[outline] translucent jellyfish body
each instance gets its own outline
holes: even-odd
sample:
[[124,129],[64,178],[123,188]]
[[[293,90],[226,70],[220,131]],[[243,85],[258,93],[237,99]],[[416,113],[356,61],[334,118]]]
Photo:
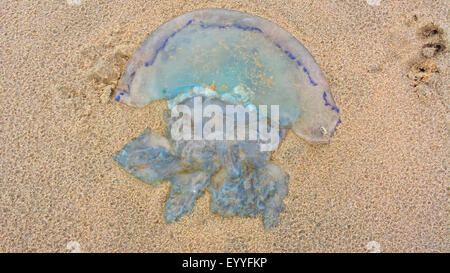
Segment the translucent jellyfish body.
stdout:
[[[266,19],[235,11],[216,9],[209,9],[190,12],[171,20],[152,33],[130,58],[115,95],[115,100],[134,106],[143,106],[152,101],[166,99],[169,106],[165,116],[167,127],[166,137],[155,134],[148,129],[140,136],[128,143],[114,158],[124,169],[146,183],[154,185],[164,181],[171,183],[171,191],[164,214],[165,219],[170,223],[193,211],[195,201],[207,191],[210,195],[211,212],[225,216],[235,215],[252,217],[262,215],[265,229],[277,226],[283,207],[283,200],[288,192],[289,175],[270,159],[271,152],[282,140],[286,130],[291,128],[301,137],[311,142],[326,142],[334,134],[336,127],[340,122],[339,113],[322,72],[313,58],[303,45],[288,33]],[[175,118],[179,105],[192,109],[199,102],[205,107],[212,106],[229,116],[227,106],[245,106],[244,124],[222,122],[220,128],[237,132],[244,127],[245,136],[232,139],[205,137],[204,127],[213,117],[202,116],[202,138],[180,139],[177,132],[180,119]],[[189,128],[196,120],[196,114],[182,114],[184,125]],[[276,106],[277,119],[272,119],[275,110],[261,111],[261,105]],[[257,127],[252,121],[251,114],[258,116]],[[249,139],[250,132],[254,132],[257,139]],[[267,132],[271,133],[270,144],[267,139]],[[194,136],[196,130],[192,125]]]

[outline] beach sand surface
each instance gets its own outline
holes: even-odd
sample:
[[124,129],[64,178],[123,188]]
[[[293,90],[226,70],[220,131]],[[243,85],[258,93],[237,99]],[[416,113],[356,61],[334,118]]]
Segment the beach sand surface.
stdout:
[[[449,38],[449,0],[365,1],[361,0],[333,1],[164,1],[112,1],[100,0],[22,1],[1,0],[0,8],[0,252],[359,252],[450,252],[449,225],[449,60],[447,42]],[[166,106],[164,101],[154,102],[142,108],[135,108],[113,101],[111,94],[129,58],[146,37],[165,22],[188,11],[203,8],[224,8],[242,11],[269,19],[288,31],[306,46],[322,68],[341,113],[342,121],[330,145],[310,145],[290,131],[273,158],[290,176],[289,189],[279,227],[264,231],[261,218],[220,217],[209,212],[209,194],[198,199],[193,213],[172,224],[165,223],[163,212],[169,193],[169,183],[154,187],[141,182],[124,171],[112,160],[112,156],[147,127],[158,133],[163,133],[165,125],[161,117]]]

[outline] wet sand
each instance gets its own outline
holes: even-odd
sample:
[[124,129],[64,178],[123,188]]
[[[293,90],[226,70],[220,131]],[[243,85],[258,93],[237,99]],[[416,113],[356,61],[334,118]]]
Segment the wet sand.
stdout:
[[[197,5],[187,1],[65,1],[20,1],[2,0],[0,6],[0,250],[6,252],[350,252],[449,252],[449,106],[448,1],[247,1],[199,1]],[[193,213],[170,225],[163,220],[163,211],[169,192],[169,184],[154,187],[141,182],[124,171],[112,160],[112,156],[147,127],[161,134],[165,126],[162,120],[165,103],[160,101],[138,109],[114,101],[110,95],[132,53],[152,31],[175,16],[199,8],[227,8],[262,16],[280,25],[304,44],[316,59],[328,80],[335,100],[341,111],[342,122],[330,145],[309,145],[290,131],[273,158],[291,177],[280,226],[269,231],[264,230],[261,218],[220,217],[209,212],[208,193],[198,200]]]

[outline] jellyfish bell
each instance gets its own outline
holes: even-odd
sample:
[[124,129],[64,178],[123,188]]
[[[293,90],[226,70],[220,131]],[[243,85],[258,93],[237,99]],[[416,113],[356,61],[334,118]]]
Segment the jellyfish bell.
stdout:
[[207,9],[193,11],[174,18],[157,29],[147,38],[130,59],[116,91],[115,99],[132,106],[144,106],[152,101],[173,98],[183,93],[188,93],[196,86],[208,86],[212,84],[219,93],[231,93],[237,86],[253,92],[250,102],[255,105],[279,105],[280,113],[280,126],[284,128],[292,128],[297,135],[310,142],[328,142],[340,122],[339,110],[334,101],[329,87],[319,66],[305,47],[290,34],[275,24],[263,18],[241,12],[222,9]]

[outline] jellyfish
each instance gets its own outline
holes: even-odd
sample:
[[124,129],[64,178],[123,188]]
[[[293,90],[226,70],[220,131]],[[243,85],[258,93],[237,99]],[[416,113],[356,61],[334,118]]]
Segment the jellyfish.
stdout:
[[[122,168],[144,182],[155,185],[165,181],[171,184],[170,193],[163,216],[169,223],[180,220],[183,215],[192,213],[196,200],[206,192],[210,194],[210,208],[213,213],[225,216],[255,217],[262,214],[264,227],[268,229],[278,225],[280,213],[284,210],[283,200],[288,193],[289,175],[270,159],[272,151],[276,149],[283,139],[287,130],[291,129],[300,137],[309,142],[329,142],[340,122],[339,112],[323,74],[312,56],[302,44],[287,32],[275,24],[260,17],[236,11],[221,9],[208,9],[189,12],[170,20],[151,34],[130,58],[114,95],[115,100],[136,107],[142,107],[153,101],[164,99],[168,106],[165,115],[167,129],[165,137],[147,129],[138,137],[125,145],[114,157]],[[215,132],[205,130],[212,123]]]

